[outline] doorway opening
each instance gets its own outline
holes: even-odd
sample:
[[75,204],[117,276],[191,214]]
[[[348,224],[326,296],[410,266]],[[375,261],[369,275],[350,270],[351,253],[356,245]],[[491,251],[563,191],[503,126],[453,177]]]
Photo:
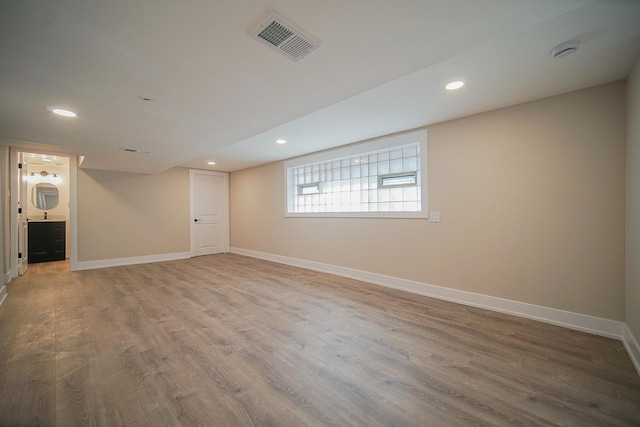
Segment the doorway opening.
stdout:
[[[11,181],[11,278],[26,273],[31,257],[33,262],[45,262],[49,260],[70,260],[70,268],[73,272],[77,263],[76,234],[77,157],[55,153],[24,150],[11,148]],[[29,236],[31,230],[34,236]]]

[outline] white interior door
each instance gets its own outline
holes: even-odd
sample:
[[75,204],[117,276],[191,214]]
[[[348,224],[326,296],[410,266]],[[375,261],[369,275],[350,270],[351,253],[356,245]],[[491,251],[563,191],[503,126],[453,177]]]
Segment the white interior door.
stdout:
[[197,256],[229,252],[229,211],[228,207],[229,179],[227,173],[196,170],[190,170],[191,214],[191,251],[193,256]]
[[18,274],[22,275],[28,270],[28,215],[27,211],[28,207],[28,182],[27,166],[24,160],[24,156],[21,151],[18,155],[18,212],[17,216],[18,238],[18,258],[17,265]]

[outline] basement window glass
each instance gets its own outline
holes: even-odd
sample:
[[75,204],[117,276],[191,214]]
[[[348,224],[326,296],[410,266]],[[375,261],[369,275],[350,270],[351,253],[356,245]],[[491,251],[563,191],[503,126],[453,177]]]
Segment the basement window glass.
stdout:
[[372,217],[425,218],[427,210],[426,203],[426,130],[378,139],[364,143],[351,145],[290,160],[285,163],[286,189],[286,201],[285,216],[298,217]]

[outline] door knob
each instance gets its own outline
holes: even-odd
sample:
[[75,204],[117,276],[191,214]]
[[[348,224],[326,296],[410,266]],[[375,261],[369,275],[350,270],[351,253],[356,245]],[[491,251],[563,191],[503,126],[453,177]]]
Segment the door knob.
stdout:
[[200,220],[198,219],[194,219],[194,222],[198,222]]

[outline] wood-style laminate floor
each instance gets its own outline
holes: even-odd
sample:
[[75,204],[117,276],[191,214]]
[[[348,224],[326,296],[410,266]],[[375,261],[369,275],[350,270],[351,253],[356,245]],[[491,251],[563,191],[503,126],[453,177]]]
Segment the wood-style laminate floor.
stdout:
[[31,265],[27,274],[9,283],[7,299],[0,308],[0,426],[121,426],[325,426],[416,426],[523,425],[610,426],[640,425],[640,380],[621,342],[524,319],[422,297],[325,274],[229,254],[185,260],[70,273],[66,262]]

